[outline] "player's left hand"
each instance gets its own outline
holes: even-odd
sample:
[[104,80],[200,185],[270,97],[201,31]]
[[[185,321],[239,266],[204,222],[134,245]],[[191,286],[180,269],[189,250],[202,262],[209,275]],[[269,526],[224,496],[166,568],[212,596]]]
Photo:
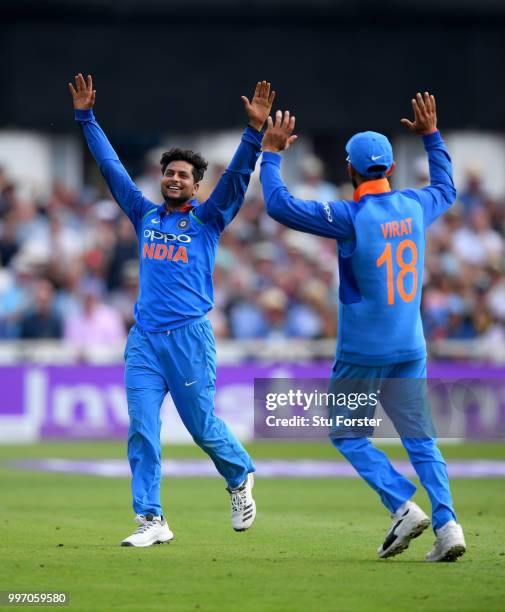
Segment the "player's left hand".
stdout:
[[265,152],[280,152],[286,150],[298,137],[292,134],[295,126],[295,116],[290,116],[290,112],[287,110],[283,113],[279,109],[276,113],[275,125],[269,115],[268,120],[268,127],[263,138],[262,149]]
[[253,97],[251,101],[245,96],[241,96],[241,98],[249,120],[249,124],[258,131],[260,131],[270,113],[273,102],[275,98],[276,92],[271,89],[271,83],[264,81],[257,83]]

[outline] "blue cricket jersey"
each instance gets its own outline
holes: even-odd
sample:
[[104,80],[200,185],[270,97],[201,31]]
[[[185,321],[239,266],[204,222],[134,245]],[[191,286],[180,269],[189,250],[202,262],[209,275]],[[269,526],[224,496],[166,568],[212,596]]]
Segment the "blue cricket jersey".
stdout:
[[439,132],[422,137],[429,159],[430,185],[418,190],[391,191],[387,179],[367,181],[356,190],[355,201],[316,202],[299,200],[291,196],[280,177],[281,156],[275,153],[264,153],[261,167],[261,180],[268,213],[276,220],[293,229],[338,240],[338,257],[340,278],[337,359],[354,364],[379,366],[419,359],[427,354],[420,313],[426,228],[452,205],[456,198],[456,191],[453,183],[451,161]]
[[139,243],[140,289],[134,312],[137,324],[144,330],[150,332],[168,331],[182,326],[204,315],[213,308],[213,287],[212,276],[219,238],[226,225],[234,218],[243,202],[250,178],[261,150],[262,133],[249,127],[245,129],[239,146],[232,160],[208,200],[200,205],[196,199],[174,212],[168,212],[163,204],[155,204],[143,196],[126,171],[104,133],[96,121],[92,111],[75,110],[75,119],[81,125],[90,150],[115,199],[134,225]]

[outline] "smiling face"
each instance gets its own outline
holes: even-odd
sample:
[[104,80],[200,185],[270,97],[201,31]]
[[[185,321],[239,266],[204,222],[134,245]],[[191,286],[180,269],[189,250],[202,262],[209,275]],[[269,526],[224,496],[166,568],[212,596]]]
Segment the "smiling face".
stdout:
[[189,200],[194,197],[198,190],[199,184],[195,181],[192,164],[181,160],[176,160],[169,163],[166,167],[161,180],[161,192],[166,204],[173,208],[177,208],[183,205]]

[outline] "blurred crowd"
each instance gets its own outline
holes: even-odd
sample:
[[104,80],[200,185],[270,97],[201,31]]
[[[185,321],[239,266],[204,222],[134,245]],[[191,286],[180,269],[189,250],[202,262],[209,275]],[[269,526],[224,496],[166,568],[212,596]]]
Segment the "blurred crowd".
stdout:
[[500,351],[505,341],[505,201],[490,197],[483,188],[480,170],[471,167],[467,172],[465,184],[458,186],[458,202],[431,227],[428,233],[422,309],[424,329],[428,340],[458,339],[467,340],[478,338],[485,341],[491,351]]
[[[108,194],[88,188],[77,194],[55,183],[50,197],[27,199],[20,197],[6,170],[0,170],[0,339],[63,339],[76,346],[123,342],[133,321],[133,308],[138,289],[137,242],[133,227]],[[209,314],[218,338],[294,338],[317,339],[337,336],[338,270],[335,242],[283,228],[266,215],[257,177],[251,185],[243,208],[223,235],[216,260],[215,279],[215,309]],[[488,338],[503,340],[505,313],[505,240],[504,203],[487,196],[478,171],[469,169],[465,184],[459,186],[459,202],[429,230],[422,312],[428,340]],[[304,199],[329,200],[352,197],[352,186],[345,184],[337,187],[325,181],[323,163],[311,154],[300,161],[298,183],[289,185],[293,194]],[[151,169],[137,180],[149,197],[159,193],[159,175]],[[209,193],[223,168],[210,168],[202,193]]]

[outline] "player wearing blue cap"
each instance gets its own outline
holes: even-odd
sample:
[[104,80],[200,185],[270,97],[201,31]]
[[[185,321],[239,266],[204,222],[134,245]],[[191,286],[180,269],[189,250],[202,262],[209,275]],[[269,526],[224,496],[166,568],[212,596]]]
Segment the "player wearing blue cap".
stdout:
[[165,203],[156,204],[146,199],[132,181],[93,115],[95,95],[91,75],[86,80],[79,73],[75,78],[75,87],[69,83],[74,105],[76,121],[80,124],[89,147],[115,199],[133,223],[139,240],[140,290],[135,309],[136,324],[130,332],[125,352],[125,380],[130,420],[128,440],[128,456],[132,473],[133,507],[139,527],[122,545],[142,547],[171,540],[173,536],[163,515],[160,498],[161,460],[160,431],[160,408],[166,393],[170,392],[181,419],[197,444],[211,457],[218,471],[226,479],[231,499],[232,526],[237,531],[244,531],[252,525],[256,512],[252,491],[254,466],[248,454],[223,421],[214,414],[216,359],[213,331],[206,314],[213,306],[212,274],[219,239],[222,232],[238,212],[261,150],[262,128],[271,108],[275,95],[266,81],[258,82],[252,100],[242,97],[249,122],[236,153],[208,200],[200,205],[195,198],[207,164],[197,153],[174,148],[162,156],[161,194]]
[[[456,521],[445,463],[433,436],[421,423],[428,420],[423,393],[414,393],[410,381],[423,381],[426,376],[426,348],[420,313],[426,228],[452,205],[456,197],[452,176],[451,160],[438,130],[434,97],[426,93],[412,100],[414,120],[402,119],[402,123],[412,131],[422,135],[430,167],[430,185],[421,190],[392,191],[388,179],[395,167],[391,145],[384,135],[373,132],[358,133],[347,142],[348,172],[355,188],[354,201],[319,202],[298,200],[291,196],[280,177],[281,153],[297,138],[293,134],[295,118],[277,111],[275,125],[270,118],[263,142],[261,178],[267,210],[272,217],[291,228],[338,240],[339,288],[339,326],[336,358],[331,375],[332,380],[360,381],[365,392],[390,389],[386,384],[393,379],[407,381],[402,393],[382,393],[381,403],[394,422],[411,461],[431,501],[433,526],[436,536],[435,548],[425,557],[430,561],[452,561],[464,553],[466,545],[461,527]],[[377,553],[381,557],[390,557],[406,550],[411,539],[421,534],[429,525],[429,518],[411,499],[417,488],[393,467],[383,452],[374,447],[367,436],[371,433],[359,434],[335,428],[331,432],[332,442],[376,492],[392,515],[393,523]],[[423,390],[414,385],[414,391]]]

